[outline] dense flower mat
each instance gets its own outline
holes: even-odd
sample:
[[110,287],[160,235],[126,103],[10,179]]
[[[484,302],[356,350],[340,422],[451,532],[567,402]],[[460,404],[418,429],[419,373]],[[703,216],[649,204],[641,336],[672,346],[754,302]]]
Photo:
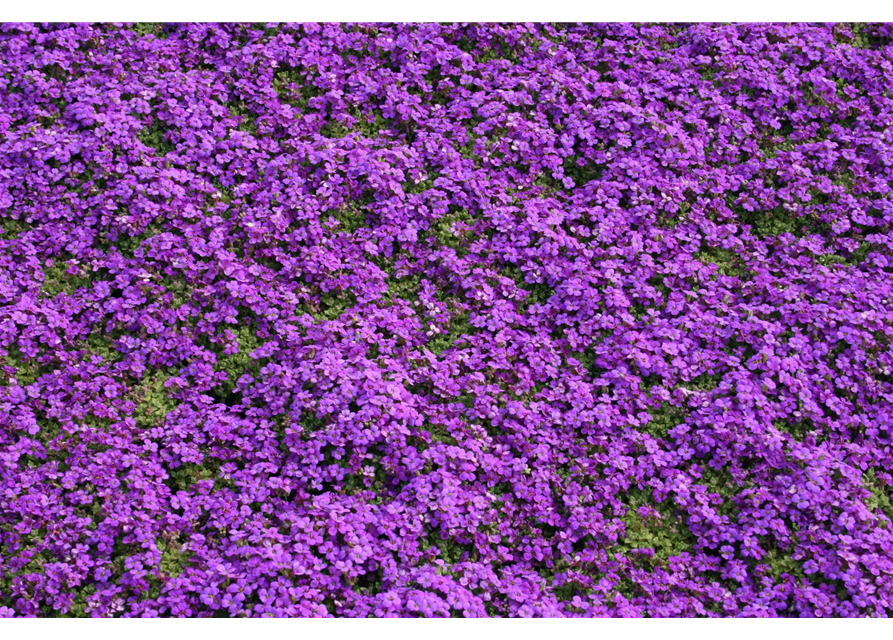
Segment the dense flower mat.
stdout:
[[120,616],[110,617],[94,616],[38,618],[34,616],[0,617],[0,640],[357,640],[889,640],[893,627],[893,620],[887,616],[738,616],[619,616],[555,615],[518,617],[502,616],[450,616],[406,614],[385,614],[381,616],[343,617],[327,616],[293,617],[281,615],[228,616],[216,614],[212,616]]
[[0,616],[878,616],[893,612],[893,231],[893,27],[886,25],[134,25],[2,25],[0,34]]

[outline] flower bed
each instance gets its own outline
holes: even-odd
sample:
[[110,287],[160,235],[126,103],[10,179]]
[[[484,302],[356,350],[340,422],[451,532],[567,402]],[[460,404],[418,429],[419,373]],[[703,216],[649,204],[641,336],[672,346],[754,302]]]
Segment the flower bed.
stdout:
[[886,25],[135,25],[0,25],[0,616],[879,616],[893,611],[893,231],[893,27]]

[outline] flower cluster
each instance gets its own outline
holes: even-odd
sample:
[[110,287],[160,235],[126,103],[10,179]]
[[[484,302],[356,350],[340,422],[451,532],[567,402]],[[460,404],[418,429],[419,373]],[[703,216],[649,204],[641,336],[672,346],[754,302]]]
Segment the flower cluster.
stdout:
[[758,25],[0,24],[0,616],[886,616],[893,607],[893,25]]

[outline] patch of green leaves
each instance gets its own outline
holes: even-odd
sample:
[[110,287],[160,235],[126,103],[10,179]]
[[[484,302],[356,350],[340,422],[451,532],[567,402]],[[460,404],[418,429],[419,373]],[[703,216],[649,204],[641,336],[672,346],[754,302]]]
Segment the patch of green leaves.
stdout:
[[859,49],[868,49],[873,50],[881,48],[890,43],[890,37],[882,34],[879,24],[863,23],[853,23],[851,26],[851,31],[853,35],[852,46]]
[[[656,502],[650,492],[633,489],[629,493],[628,509],[623,519],[625,527],[625,535],[619,546],[623,553],[629,557],[640,557],[646,565],[665,564],[670,557],[677,556],[685,552],[691,552],[697,540],[684,522],[681,515],[670,501]],[[653,549],[654,557],[641,556],[629,553],[635,549]],[[657,515],[641,516],[637,510],[643,506],[649,506],[656,511]]]
[[238,126],[239,130],[253,135],[257,135],[257,130],[256,121],[257,117],[255,113],[251,111],[247,104],[241,101],[228,104],[229,110],[232,116],[239,119],[240,122]]
[[701,468],[701,477],[698,483],[705,486],[709,493],[718,495],[722,500],[722,504],[717,507],[717,511],[722,514],[732,517],[735,513],[736,509],[734,500],[742,488],[731,473],[727,468],[717,469],[710,466],[705,466]]
[[600,180],[605,170],[606,166],[596,164],[590,161],[573,157],[567,157],[563,162],[564,175],[572,179],[577,187],[582,187],[591,182]]
[[212,395],[225,402],[232,400],[232,395],[239,378],[246,374],[256,376],[260,370],[260,362],[249,355],[260,346],[261,342],[253,329],[249,326],[240,325],[233,330],[238,352],[218,357],[215,370],[225,372],[228,380],[220,384],[212,391]]
[[104,363],[109,364],[123,360],[123,354],[115,347],[114,337],[100,329],[95,329],[78,345],[85,350],[88,357],[93,356],[100,356]]
[[659,408],[651,410],[651,419],[647,424],[640,427],[640,431],[647,433],[655,438],[664,439],[668,438],[670,430],[683,423],[688,413],[686,409],[674,406],[664,402]]
[[399,299],[409,302],[417,301],[421,286],[421,277],[416,274],[407,274],[399,278],[392,274],[387,281],[387,291],[384,296],[389,303]]
[[522,310],[526,310],[536,304],[544,304],[554,295],[555,291],[546,283],[533,283],[527,282],[524,272],[514,264],[502,266],[501,271],[503,275],[514,280],[518,287],[528,293],[521,305]]
[[90,278],[83,276],[69,273],[70,266],[63,261],[53,262],[53,265],[44,268],[44,280],[41,286],[41,293],[48,298],[53,298],[62,293],[70,295],[74,294],[77,290],[89,287],[91,283]]
[[724,375],[720,373],[711,374],[707,373],[703,373],[684,383],[684,387],[690,390],[699,391],[711,391],[717,388],[722,381]]
[[284,67],[276,70],[273,75],[273,87],[279,95],[281,101],[298,109],[303,113],[307,112],[309,108],[309,99],[322,95],[323,91],[314,85],[302,70],[288,67]]
[[160,156],[164,156],[176,149],[175,145],[168,140],[167,134],[170,129],[167,125],[159,121],[155,120],[153,124],[144,128],[137,134],[137,138],[145,145],[155,150],[156,154]]
[[719,273],[726,276],[742,278],[747,274],[747,269],[740,257],[732,251],[722,248],[710,247],[695,254],[695,259],[704,264],[713,265],[717,267]]
[[148,35],[152,35],[160,39],[166,39],[167,34],[164,28],[165,23],[159,22],[138,22],[133,24],[132,31],[143,38]]
[[135,402],[135,407],[133,416],[139,426],[152,427],[163,422],[169,412],[176,408],[177,402],[171,396],[164,383],[170,376],[162,371],[154,371],[144,375],[138,387],[134,390]]
[[885,484],[876,476],[875,471],[872,469],[863,475],[862,480],[863,485],[870,493],[870,497],[866,500],[866,504],[872,511],[884,514],[888,519],[893,520],[893,493],[888,485]]
[[807,578],[802,566],[802,562],[791,557],[790,552],[776,547],[773,547],[767,551],[766,555],[757,562],[768,568],[768,574],[777,582],[782,580],[784,576],[791,576],[799,582]]
[[466,311],[462,311],[452,316],[447,332],[435,334],[426,345],[429,350],[436,355],[439,355],[454,345],[459,338],[466,334],[470,333],[474,330],[469,323],[469,313]]
[[348,233],[352,233],[366,226],[367,220],[365,211],[354,203],[348,203],[338,209],[328,212],[328,215],[338,221],[338,230]]
[[858,248],[846,255],[842,255],[835,253],[829,253],[817,256],[816,261],[817,263],[830,268],[837,264],[844,265],[859,266],[865,261],[870,253],[878,251],[882,251],[882,246],[869,242],[862,242]]
[[464,210],[461,210],[441,217],[431,225],[430,232],[439,245],[452,248],[457,251],[458,256],[467,254],[467,250],[466,246],[469,240],[469,231],[463,230],[456,223],[469,223],[473,222],[473,218],[470,213]]
[[800,216],[781,207],[767,211],[748,211],[733,206],[741,223],[749,225],[753,234],[761,238],[775,237],[787,233],[791,234],[797,237],[803,237],[807,235],[828,232],[827,226],[809,216]]
[[312,314],[317,320],[326,321],[336,320],[349,309],[356,305],[356,297],[352,292],[341,290],[320,293],[316,312]]
[[23,220],[9,217],[0,218],[0,230],[2,230],[2,234],[0,234],[0,240],[14,240],[18,238],[18,236],[30,230],[32,227]]

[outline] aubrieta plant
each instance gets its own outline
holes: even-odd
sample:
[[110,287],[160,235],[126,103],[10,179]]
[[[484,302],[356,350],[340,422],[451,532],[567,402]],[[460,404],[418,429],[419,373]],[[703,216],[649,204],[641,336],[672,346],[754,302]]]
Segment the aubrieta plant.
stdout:
[[816,617],[888,616],[893,606],[893,28],[884,24],[579,25],[407,24],[7,24],[0,26],[0,616]]

